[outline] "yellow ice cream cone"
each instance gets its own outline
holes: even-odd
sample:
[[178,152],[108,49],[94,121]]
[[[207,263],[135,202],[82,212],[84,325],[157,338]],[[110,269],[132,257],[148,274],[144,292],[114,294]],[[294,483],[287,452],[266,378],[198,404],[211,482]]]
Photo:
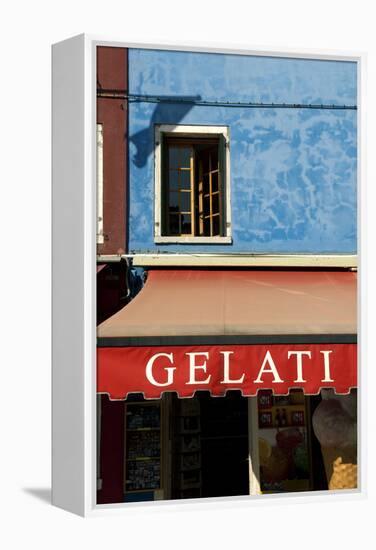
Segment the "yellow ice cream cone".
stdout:
[[328,447],[322,447],[322,454],[325,466],[325,467],[329,490],[348,489],[357,488],[357,453],[356,446],[351,446],[342,448]]

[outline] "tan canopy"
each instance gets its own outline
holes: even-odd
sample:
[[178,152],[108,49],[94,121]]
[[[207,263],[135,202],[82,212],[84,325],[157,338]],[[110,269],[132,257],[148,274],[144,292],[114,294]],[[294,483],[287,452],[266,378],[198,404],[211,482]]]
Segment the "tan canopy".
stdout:
[[144,288],[129,304],[98,327],[98,338],[115,338],[165,336],[276,335],[304,335],[309,334],[332,335],[355,335],[357,331],[356,273],[351,272],[317,271],[193,270],[164,269],[150,271]]

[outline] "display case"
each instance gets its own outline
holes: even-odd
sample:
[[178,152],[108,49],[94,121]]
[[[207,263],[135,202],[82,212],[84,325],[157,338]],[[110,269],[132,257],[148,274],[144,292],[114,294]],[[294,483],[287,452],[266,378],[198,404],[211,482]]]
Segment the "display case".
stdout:
[[126,420],[125,423],[125,446],[124,485],[125,500],[137,500],[137,493],[149,493],[149,499],[153,501],[156,497],[156,491],[160,491],[162,487],[161,473],[162,469],[161,419],[162,412],[160,402],[144,402],[140,403],[127,403],[125,409]]

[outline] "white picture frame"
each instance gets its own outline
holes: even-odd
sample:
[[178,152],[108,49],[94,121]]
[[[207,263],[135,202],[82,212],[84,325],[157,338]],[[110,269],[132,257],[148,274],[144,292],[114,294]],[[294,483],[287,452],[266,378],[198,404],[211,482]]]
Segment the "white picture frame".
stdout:
[[[53,303],[52,356],[52,503],[56,506],[85,517],[111,513],[115,509],[123,508],[125,513],[132,507],[148,508],[158,506],[177,508],[196,506],[210,507],[228,505],[228,498],[176,502],[130,503],[107,505],[96,505],[97,477],[96,375],[96,242],[97,224],[96,201],[96,46],[136,47],[208,52],[212,51],[248,55],[252,54],[321,59],[351,60],[358,64],[358,99],[361,106],[363,96],[365,55],[311,51],[240,50],[222,46],[216,47],[143,44],[116,42],[87,35],[79,35],[54,45],[52,51],[53,68],[52,75],[52,175],[53,185],[52,208],[53,224],[52,289]],[[365,432],[365,399],[362,390],[358,402],[358,447],[360,470],[359,489],[350,493],[320,492],[293,495],[266,495],[265,498],[278,502],[307,502],[364,498],[366,493]],[[363,151],[365,113],[358,109],[358,159],[358,217],[363,219],[365,207],[363,193],[364,155]],[[360,364],[365,343],[363,330],[365,319],[364,307],[359,315],[358,359]],[[244,507],[259,505],[259,497],[232,497],[233,503]],[[366,371],[363,365],[359,371],[359,388],[366,388]],[[365,276],[361,269],[359,289],[365,290]]]

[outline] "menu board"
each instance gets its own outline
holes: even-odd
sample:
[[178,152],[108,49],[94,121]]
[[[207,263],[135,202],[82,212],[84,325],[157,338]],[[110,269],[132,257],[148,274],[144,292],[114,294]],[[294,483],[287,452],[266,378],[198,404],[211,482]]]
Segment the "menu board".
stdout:
[[274,396],[270,390],[264,390],[258,394],[258,434],[260,473],[260,486],[262,492],[278,492],[307,490],[311,488],[309,441],[309,430],[307,424],[307,411],[303,391],[292,391],[288,396]]
[[132,491],[137,491],[159,489],[161,482],[161,446],[160,423],[160,408],[159,404],[132,404],[127,405],[126,416],[126,480],[125,487],[127,492]]

